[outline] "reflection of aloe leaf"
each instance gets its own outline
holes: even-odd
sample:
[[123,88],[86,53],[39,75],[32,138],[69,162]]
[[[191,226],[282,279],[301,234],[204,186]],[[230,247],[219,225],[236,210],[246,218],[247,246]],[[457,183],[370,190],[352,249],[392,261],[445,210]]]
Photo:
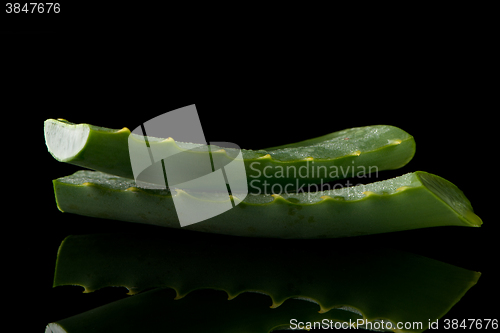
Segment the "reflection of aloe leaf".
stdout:
[[[286,190],[291,191],[299,185],[325,183],[332,180],[351,177],[374,172],[400,168],[411,160],[415,152],[415,142],[412,136],[397,127],[384,125],[379,125],[347,129],[309,140],[264,150],[241,150],[248,176],[248,182],[253,181],[248,190],[263,189],[264,181],[271,184],[290,185]],[[125,128],[118,130],[105,128],[87,124],[74,124],[64,120],[47,119],[44,124],[45,141],[49,151],[56,160],[127,178],[134,179],[130,157],[128,139],[131,134],[129,129]],[[148,145],[160,151],[169,151],[172,155],[176,152],[187,151],[199,156],[200,161],[206,160],[209,150],[205,145],[177,142],[170,138],[166,139],[148,138]],[[223,165],[234,157],[231,150],[212,146],[211,157],[214,162]],[[196,175],[190,176],[191,168],[184,168],[184,178],[189,179],[196,178]],[[145,141],[142,137],[132,134],[133,141],[144,145]],[[149,161],[147,153],[142,157]],[[297,177],[297,172],[306,176]],[[275,177],[278,172],[281,176]]]
[[[369,184],[327,191],[282,195],[248,195],[242,202],[233,192],[233,200],[240,202],[236,207],[205,221],[184,227],[184,229],[243,236],[287,238],[323,238],[352,236],[447,225],[479,227],[482,223],[481,219],[473,213],[471,204],[462,192],[453,184],[437,176],[423,172],[415,172],[391,179]],[[207,202],[198,195],[196,199],[185,191],[151,190],[139,189],[132,180],[92,171],[79,171],[72,175],[54,180],[54,189],[58,208],[63,211],[82,215],[171,227],[180,227],[172,197],[172,193],[177,196],[176,200]],[[214,205],[227,203],[222,201],[210,203]],[[225,200],[229,200],[226,193]]]
[[388,249],[371,249],[364,251],[332,246],[330,241],[281,241],[275,245],[257,246],[249,238],[221,241],[211,235],[200,234],[189,241],[180,239],[175,235],[144,236],[140,235],[101,234],[97,235],[69,236],[63,242],[59,250],[54,285],[81,285],[88,292],[108,286],[125,286],[133,294],[149,288],[160,287],[169,287],[177,290],[177,298],[181,298],[194,290],[208,288],[223,290],[232,298],[246,291],[257,291],[270,295],[273,307],[280,307],[288,302],[287,298],[304,298],[316,302],[315,309],[324,312],[341,307],[353,309],[369,321],[381,319],[396,322],[422,321],[425,328],[428,323],[442,317],[478,280],[481,274],[420,256]]
[[334,326],[334,322],[344,322],[346,326],[350,324],[354,325],[362,318],[358,315],[347,311],[337,310],[324,314],[316,313],[314,304],[297,300],[291,300],[278,309],[271,309],[266,306],[266,297],[258,294],[246,294],[228,302],[222,293],[214,291],[201,291],[195,292],[180,300],[173,300],[173,293],[171,289],[154,289],[128,298],[113,302],[84,313],[49,324],[45,333],[107,333],[170,332],[175,333],[184,332],[243,333],[267,333],[273,330],[287,328],[292,324],[294,329],[301,321],[300,327],[305,326],[307,322]]

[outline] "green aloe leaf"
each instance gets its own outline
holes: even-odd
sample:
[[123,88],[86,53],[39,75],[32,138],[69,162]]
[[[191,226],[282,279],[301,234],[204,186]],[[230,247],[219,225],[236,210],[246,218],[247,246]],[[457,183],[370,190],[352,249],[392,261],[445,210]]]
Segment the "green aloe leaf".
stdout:
[[[262,193],[276,193],[278,188],[289,191],[295,191],[313,184],[318,184],[344,178],[357,177],[380,171],[400,168],[411,160],[415,152],[415,141],[411,135],[396,127],[385,125],[377,125],[347,129],[305,141],[261,150],[241,150],[247,174],[248,191]],[[129,135],[133,137],[132,144],[146,145],[144,137],[133,134],[126,127],[120,130],[107,128],[86,124],[75,124],[64,120],[47,119],[44,124],[45,140],[48,150],[56,160],[127,178],[134,179],[129,151]],[[186,159],[192,165],[197,165],[196,160],[205,161],[208,154],[216,165],[226,165],[235,155],[232,149],[178,142],[171,138],[153,138],[149,136],[147,146],[159,151],[184,152],[193,156]],[[186,179],[193,179],[199,176],[192,168],[180,166]],[[142,156],[148,161],[150,156]]]
[[[185,332],[230,333],[267,333],[277,329],[296,328],[307,328],[308,322],[319,327],[330,328],[345,322],[344,326],[353,328],[362,320],[360,316],[350,312],[338,310],[323,314],[314,311],[315,304],[298,300],[291,300],[278,309],[271,309],[265,305],[267,298],[263,295],[248,293],[228,302],[222,293],[214,291],[195,292],[180,300],[173,300],[172,289],[156,289],[110,303],[92,310],[49,324],[46,329],[46,333],[109,333],[113,332],[126,333],[146,332],[151,333],[170,332],[174,333]],[[422,331],[417,329],[413,332]]]
[[[198,234],[189,239],[166,233],[160,235],[102,234],[70,236],[65,239],[59,248],[54,282],[54,286],[73,285],[83,286],[87,292],[110,286],[122,286],[129,289],[129,294],[136,294],[148,289],[169,287],[176,291],[176,299],[188,298],[191,292],[207,288],[225,291],[232,303],[250,291],[266,294],[271,298],[261,306],[282,309],[287,313],[289,302],[295,303],[292,297],[312,301],[314,306],[305,305],[299,314],[307,315],[313,312],[327,313],[333,311],[332,318],[337,318],[338,308],[350,311],[367,322],[382,321],[396,323],[421,322],[423,329],[446,314],[479,279],[480,273],[461,268],[421,256],[386,248],[346,249],[327,240],[311,240],[307,241],[291,240],[255,244],[255,240],[250,238],[219,237],[214,235]],[[227,312],[226,320],[231,323],[234,317]],[[248,304],[249,312],[253,305]]]
[[324,191],[277,195],[261,195],[249,194],[242,200],[235,194],[223,201],[211,201],[204,199],[203,194],[178,190],[172,191],[166,190],[140,189],[132,180],[94,171],[79,171],[70,176],[59,178],[53,181],[54,189],[58,208],[62,211],[81,215],[163,226],[175,228],[181,228],[172,197],[194,204],[216,205],[227,204],[226,201],[233,200],[239,204],[221,214],[195,224],[185,226],[183,229],[240,236],[287,238],[330,238],[363,235],[439,226],[458,226],[479,227],[482,223],[481,219],[475,214],[469,201],[462,192],[452,183],[438,176],[421,171],[374,183]]

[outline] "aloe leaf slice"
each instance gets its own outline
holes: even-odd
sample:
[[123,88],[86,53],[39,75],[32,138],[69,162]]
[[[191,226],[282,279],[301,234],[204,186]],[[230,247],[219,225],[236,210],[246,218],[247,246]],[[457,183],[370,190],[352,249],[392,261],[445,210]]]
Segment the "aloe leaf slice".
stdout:
[[339,310],[321,314],[314,310],[315,304],[298,300],[292,300],[278,309],[272,309],[266,306],[266,296],[248,293],[228,302],[222,293],[214,291],[196,292],[182,299],[174,300],[172,289],[155,289],[101,306],[95,309],[49,324],[46,329],[45,333],[86,333],[90,332],[101,333],[117,332],[121,333],[138,332],[172,332],[249,333],[266,333],[279,329],[306,327],[307,323],[315,324],[317,329],[322,324],[332,328],[344,322],[344,327],[355,328],[360,316],[350,312]]
[[297,298],[317,303],[305,311],[325,313],[337,309],[349,310],[367,322],[382,321],[396,323],[421,322],[424,327],[445,315],[478,280],[480,273],[461,268],[432,259],[388,248],[346,249],[342,246],[334,246],[329,240],[268,242],[255,247],[254,239],[246,238],[238,239],[202,234],[188,240],[176,234],[114,234],[71,235],[65,239],[59,248],[54,282],[54,286],[75,285],[83,286],[87,292],[110,286],[121,286],[129,289],[129,294],[136,294],[151,288],[173,288],[176,292],[176,299],[187,297],[194,291],[207,288],[225,291],[232,302],[250,291],[266,294],[271,298],[262,306],[281,309]]
[[[338,179],[360,176],[380,171],[400,168],[411,160],[415,152],[415,142],[412,136],[399,128],[387,125],[377,125],[347,129],[309,140],[261,150],[241,150],[246,172],[246,183],[249,191],[270,194],[272,185],[278,184],[282,190],[287,185],[287,191],[294,191],[315,184],[325,183]],[[48,150],[56,160],[99,171],[127,178],[134,179],[129,150],[129,135],[133,138],[132,143],[146,145],[144,137],[133,134],[126,127],[119,130],[106,128],[87,124],[75,124],[62,119],[47,119],[44,124],[45,141]],[[208,154],[215,165],[225,165],[238,154],[234,149],[180,142],[176,142],[174,138],[155,138],[149,137],[147,146],[157,151],[183,152],[193,156],[200,161],[206,161]],[[200,177],[192,168],[182,168],[186,180]],[[153,158],[155,163],[161,161],[160,157]],[[191,165],[197,165],[190,156]],[[277,186],[272,193],[277,193]],[[143,157],[149,160],[149,156]]]
[[286,238],[329,238],[354,236],[440,226],[456,226],[479,227],[483,222],[474,212],[468,199],[454,184],[438,176],[420,171],[369,184],[317,192],[277,195],[248,195],[242,200],[235,194],[222,201],[206,201],[201,194],[182,190],[140,189],[132,180],[94,171],[83,170],[66,177],[55,179],[53,183],[57,205],[60,211],[88,216],[177,228],[181,228],[172,197],[192,204],[225,205],[230,199],[238,203],[235,207],[201,222],[183,227],[183,229],[240,236]]

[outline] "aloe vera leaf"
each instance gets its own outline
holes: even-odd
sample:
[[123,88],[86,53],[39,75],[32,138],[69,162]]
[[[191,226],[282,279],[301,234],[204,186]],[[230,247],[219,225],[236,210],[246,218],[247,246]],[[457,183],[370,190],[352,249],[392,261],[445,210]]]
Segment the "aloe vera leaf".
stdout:
[[89,216],[170,227],[180,228],[172,196],[194,207],[198,204],[225,205],[231,199],[238,203],[235,207],[221,214],[182,228],[191,230],[240,236],[286,238],[330,238],[363,235],[439,226],[458,226],[479,227],[482,223],[481,219],[475,214],[469,201],[457,187],[443,178],[421,171],[410,173],[394,178],[369,184],[326,191],[278,195],[247,195],[242,201],[234,194],[223,201],[210,201],[204,199],[202,194],[181,190],[169,191],[137,188],[134,181],[98,172],[85,170],[77,172],[70,176],[55,179],[53,183],[57,205],[60,211]]
[[[384,170],[401,168],[411,160],[415,152],[415,142],[412,136],[397,127],[385,125],[375,125],[348,129],[336,132],[317,138],[265,150],[241,150],[247,174],[247,187],[249,191],[261,193],[277,183],[283,188],[288,185],[287,190],[292,191],[313,184],[325,183],[333,180],[363,175]],[[45,140],[48,150],[56,160],[127,178],[134,179],[130,157],[128,139],[132,132],[126,128],[119,130],[100,127],[88,124],[76,124],[63,120],[47,119],[44,124]],[[148,145],[155,151],[187,152],[195,155],[200,161],[205,161],[208,153],[217,165],[225,165],[234,159],[237,154],[230,148],[211,147],[175,141],[171,138],[163,139],[149,137]],[[198,172],[191,167],[182,168],[185,178],[190,179],[199,177]],[[143,137],[132,134],[132,144],[146,145]]]
[[[345,323],[345,328],[351,323],[354,328],[361,316],[346,311],[338,310],[322,314],[315,311],[313,303],[296,300],[292,300],[278,309],[271,309],[265,305],[267,298],[263,295],[249,293],[230,301],[226,300],[222,293],[214,291],[199,291],[179,300],[173,300],[173,293],[171,289],[156,289],[107,304],[86,312],[48,324],[45,333],[76,333],[101,332],[105,333],[116,332],[122,333],[135,332],[146,332],[150,333],[173,332],[254,333],[266,333],[279,329],[294,328],[301,321],[305,326],[308,322],[321,324],[323,320],[329,326],[336,322]],[[292,320],[296,318],[297,322],[290,326]]]
[[59,248],[54,282],[54,286],[73,285],[83,286],[87,292],[110,286],[121,286],[129,289],[129,294],[135,294],[151,288],[162,287],[174,288],[178,300],[196,290],[209,288],[226,291],[230,299],[241,297],[245,292],[255,291],[269,295],[271,300],[265,305],[279,308],[296,298],[309,300],[317,304],[312,310],[324,313],[334,309],[349,309],[367,321],[383,320],[394,322],[422,322],[425,326],[446,314],[479,279],[480,273],[468,270],[421,256],[386,248],[350,249],[346,251],[343,246],[333,246],[328,240],[271,242],[255,246],[254,239],[244,238],[236,240],[201,234],[188,240],[176,234],[147,235],[114,233],[68,236]]

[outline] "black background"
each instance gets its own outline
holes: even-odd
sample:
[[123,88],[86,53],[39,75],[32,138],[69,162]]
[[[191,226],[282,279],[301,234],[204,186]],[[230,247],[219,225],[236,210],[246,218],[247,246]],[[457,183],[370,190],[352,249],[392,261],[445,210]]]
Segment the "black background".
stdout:
[[6,235],[13,243],[5,250],[12,290],[19,294],[14,312],[23,312],[36,331],[41,332],[47,324],[126,296],[125,289],[115,288],[82,295],[80,287],[51,288],[58,246],[66,235],[108,231],[147,230],[155,227],[64,214],[57,210],[51,180],[74,173],[79,167],[58,162],[49,154],[43,140],[43,121],[49,118],[63,118],[76,123],[87,123],[112,128],[127,127],[132,130],[141,123],[165,112],[196,103],[207,141],[231,141],[246,149],[256,149],[294,142],[352,127],[379,124],[395,125],[413,135],[418,146],[413,160],[403,168],[379,173],[380,180],[419,170],[436,174],[454,183],[463,191],[484,223],[481,228],[442,227],[355,238],[348,243],[343,240],[331,240],[338,246],[387,245],[482,273],[478,283],[441,319],[481,319],[498,317],[490,302],[498,297],[496,219],[493,213],[497,179],[495,133],[494,90],[491,43],[486,34],[488,27],[457,20],[449,24],[418,20],[401,29],[402,18],[395,24],[377,22],[360,27],[354,23],[340,24],[334,19],[307,24],[295,18],[262,29],[262,20],[255,17],[237,26],[238,18],[214,20],[201,24],[189,15],[163,11],[161,16],[144,10],[136,13],[130,8],[115,13],[108,7],[103,13],[73,9],[58,18],[10,18],[4,33],[2,108],[9,128],[4,140],[5,157],[15,160],[15,170],[7,172],[7,182],[14,181],[6,210],[15,212],[4,219],[6,225],[13,224],[16,230]]

